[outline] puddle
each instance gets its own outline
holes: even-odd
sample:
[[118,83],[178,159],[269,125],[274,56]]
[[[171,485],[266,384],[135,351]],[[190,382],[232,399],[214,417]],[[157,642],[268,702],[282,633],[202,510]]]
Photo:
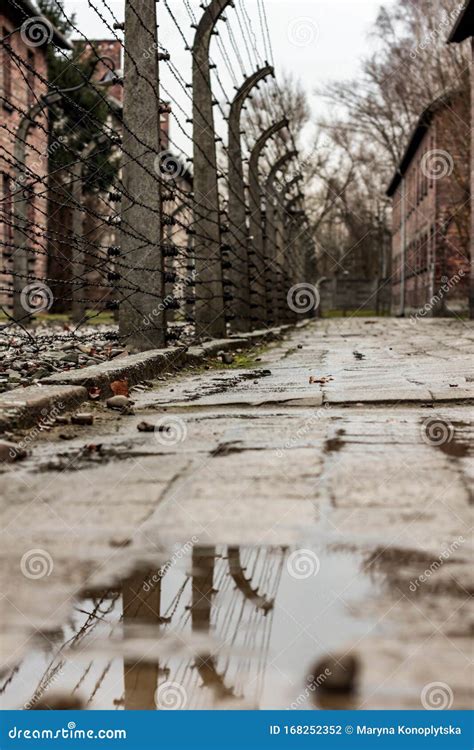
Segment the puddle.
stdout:
[[469,422],[455,421],[444,421],[440,419],[434,424],[437,431],[433,432],[431,443],[434,447],[440,450],[447,455],[456,459],[463,458],[472,454],[472,426]]
[[296,549],[281,547],[193,547],[189,545],[174,552],[161,570],[141,569],[109,591],[77,600],[70,621],[58,635],[44,634],[19,665],[0,676],[0,704],[2,708],[42,708],[53,695],[60,695],[64,704],[96,709],[212,708],[259,709],[329,707],[347,707],[347,700],[311,692],[306,686],[317,662],[328,654],[347,649],[376,624],[353,614],[364,599],[374,592],[374,583],[361,568],[362,559],[352,552],[323,549]]

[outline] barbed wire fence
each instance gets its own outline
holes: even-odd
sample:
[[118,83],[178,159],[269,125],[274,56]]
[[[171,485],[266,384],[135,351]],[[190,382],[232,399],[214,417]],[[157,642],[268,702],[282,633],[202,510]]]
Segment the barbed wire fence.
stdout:
[[[3,176],[0,293],[4,335],[13,332],[34,347],[38,339],[37,313],[61,311],[73,320],[61,338],[95,339],[90,324],[112,310],[116,322],[105,335],[132,350],[144,350],[285,324],[314,311],[316,305],[314,281],[314,248],[304,202],[295,136],[277,80],[264,0],[252,4],[256,20],[243,0],[212,0],[203,6],[187,0],[183,7],[190,23],[188,31],[168,0],[126,0],[123,23],[106,0],[86,1],[121,53],[123,70],[101,44],[89,39],[59,0],[51,0],[71,45],[45,16],[29,17],[1,38],[1,50],[27,95],[22,98],[4,81],[0,102],[9,114],[0,126],[6,138],[0,141],[0,170]],[[242,113],[257,88],[265,101],[262,132],[256,144],[242,128]],[[63,65],[63,75],[52,79],[45,67],[33,62],[29,50],[46,45]],[[167,49],[158,35],[164,18],[174,26],[184,50]],[[183,51],[188,57],[192,81],[178,61]],[[55,330],[41,327],[42,342],[54,340]],[[8,0],[21,16],[23,6],[15,0]],[[69,75],[74,85],[63,85]],[[64,129],[64,111],[70,114]]]

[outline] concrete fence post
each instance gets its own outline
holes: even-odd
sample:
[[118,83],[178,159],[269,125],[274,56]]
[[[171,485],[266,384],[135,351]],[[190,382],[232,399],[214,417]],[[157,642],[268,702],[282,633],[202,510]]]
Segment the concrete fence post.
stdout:
[[250,327],[250,293],[248,263],[246,200],[241,137],[241,117],[244,103],[258,83],[274,73],[273,67],[268,65],[259,69],[245,80],[238,90],[231,104],[228,122],[228,188],[229,200],[228,211],[231,230],[229,243],[233,250],[230,260],[233,266],[232,271],[229,276],[234,285],[236,299],[231,309],[235,318],[231,323],[231,328],[236,331],[248,331]]
[[281,246],[281,252],[284,266],[286,270],[284,281],[283,295],[285,307],[285,318],[287,322],[295,321],[298,317],[296,312],[292,310],[288,303],[288,295],[292,287],[296,284],[306,280],[302,278],[303,274],[301,267],[301,250],[303,242],[302,235],[303,235],[301,217],[302,219],[302,212],[298,206],[298,204],[302,205],[303,197],[301,193],[300,193],[285,203],[284,209],[280,214],[280,219],[283,223],[281,226],[281,231],[285,239]]
[[[122,228],[121,237],[121,253],[134,268],[121,271],[125,289],[120,306],[120,334],[128,346],[137,351],[165,346],[164,275],[162,245],[162,210],[161,187],[156,175],[161,173],[157,161],[160,150],[160,111],[158,54],[145,54],[152,44],[158,50],[157,35],[156,0],[125,0],[124,38],[123,145],[127,155],[123,160],[122,180],[125,190],[121,203]],[[140,196],[140,202],[133,202],[136,196]]]
[[[284,206],[283,201],[284,196],[279,193],[276,181],[277,175],[296,157],[298,152],[294,150],[286,153],[279,158],[272,167],[266,182],[267,207],[266,212],[266,247],[265,258],[267,269],[267,277],[266,281],[267,291],[267,310],[270,325],[278,324],[278,299],[280,295],[281,277],[283,267],[282,246],[284,242],[278,242],[279,217]],[[290,187],[285,184],[284,188],[285,194]]]
[[233,4],[232,0],[211,0],[210,4],[206,7],[197,27],[192,51],[193,61],[193,134],[194,190],[196,210],[195,218],[196,286],[195,320],[197,334],[220,337],[225,336],[226,330],[222,276],[220,219],[217,171],[216,142],[214,122],[209,53],[211,40],[215,25],[226,8]]
[[[122,582],[121,588],[123,611],[122,624],[124,637],[132,639],[137,630],[149,628],[157,632],[162,621],[161,616],[161,597],[162,577],[156,575],[156,570],[150,567],[149,571],[138,571]],[[158,660],[147,660],[132,656],[127,656],[123,661],[124,710],[157,710],[156,697],[160,674],[160,665]]]
[[252,328],[258,327],[267,323],[267,313],[265,279],[264,241],[262,219],[262,201],[263,193],[260,182],[259,169],[259,161],[263,150],[270,139],[277,133],[290,125],[286,117],[278,122],[273,124],[260,135],[251,152],[249,163],[249,200],[250,222],[249,253],[250,303]]

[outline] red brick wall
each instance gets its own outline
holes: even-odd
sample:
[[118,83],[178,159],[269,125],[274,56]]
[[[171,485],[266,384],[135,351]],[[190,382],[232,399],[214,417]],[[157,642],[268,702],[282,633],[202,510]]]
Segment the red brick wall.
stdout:
[[[47,76],[46,60],[44,48],[28,46],[24,41],[20,33],[18,31],[6,40],[14,52],[11,56],[2,44],[0,50],[0,94],[9,101],[0,100],[0,114],[2,122],[6,127],[0,129],[0,199],[4,221],[0,229],[0,303],[11,308],[12,298],[10,293],[12,278],[10,271],[12,248],[2,243],[11,243],[12,228],[7,225],[13,220],[11,213],[15,199],[15,174],[13,157],[15,137],[22,116],[36,99],[46,92],[46,86],[39,77],[31,74],[23,61],[27,61],[44,80]],[[28,179],[23,183],[32,191],[29,203],[29,219],[38,226],[32,226],[33,233],[42,234],[46,231],[46,214],[47,210],[45,188],[41,181],[47,174],[48,149],[48,129],[47,118],[44,113],[35,119],[38,125],[30,130],[27,140],[26,153],[26,164],[36,176],[36,179]],[[29,273],[33,276],[43,277],[46,269],[46,254],[34,255],[34,249],[46,253],[46,244],[44,240],[37,240],[33,238],[29,244],[31,251],[29,258]],[[16,28],[19,24],[0,11],[0,33],[2,37]],[[33,87],[33,93],[29,91],[28,82]],[[8,77],[10,77],[10,92],[8,88]],[[21,61],[15,59],[15,54],[20,57]],[[8,187],[12,193],[9,197]]]
[[[457,101],[436,114],[393,197],[392,257],[393,261],[392,311],[395,315],[401,312],[402,298],[402,195],[405,190],[405,314],[415,313],[426,305],[430,304],[430,314],[443,314],[447,312],[466,313],[468,306],[469,245],[469,229],[467,151],[469,121],[465,101]],[[430,303],[445,281],[457,275],[461,278],[442,297],[441,301]],[[442,152],[436,163],[440,171],[426,165],[434,164],[430,155],[434,151]]]

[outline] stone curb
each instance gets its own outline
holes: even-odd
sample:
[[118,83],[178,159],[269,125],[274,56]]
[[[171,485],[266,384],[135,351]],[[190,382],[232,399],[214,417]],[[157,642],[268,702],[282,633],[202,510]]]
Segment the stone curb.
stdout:
[[50,419],[57,409],[57,416],[73,409],[89,399],[89,389],[100,388],[100,398],[104,399],[112,395],[110,384],[116,380],[127,379],[129,385],[135,385],[144,380],[152,380],[162,373],[180,369],[187,365],[196,365],[215,355],[220,351],[233,351],[239,348],[246,348],[276,339],[295,326],[283,326],[278,328],[253,332],[240,337],[205,342],[200,346],[191,347],[187,350],[183,347],[149,351],[131,355],[77,370],[72,370],[42,379],[38,384],[24,388],[16,388],[0,395],[0,433],[14,429],[32,427]]
[[81,386],[88,390],[93,387],[101,389],[100,398],[106,398],[112,395],[110,384],[117,380],[127,379],[130,386],[135,385],[144,380],[152,379],[164,372],[182,366],[185,361],[185,348],[174,348],[155,350],[130,355],[122,358],[116,358],[106,362],[76,370],[72,370],[42,379],[39,383],[48,385]]
[[17,427],[21,428],[45,424],[68,411],[72,410],[88,399],[88,392],[86,388],[79,386],[44,385],[35,385],[24,388],[18,388],[0,395],[0,432],[4,432]]

